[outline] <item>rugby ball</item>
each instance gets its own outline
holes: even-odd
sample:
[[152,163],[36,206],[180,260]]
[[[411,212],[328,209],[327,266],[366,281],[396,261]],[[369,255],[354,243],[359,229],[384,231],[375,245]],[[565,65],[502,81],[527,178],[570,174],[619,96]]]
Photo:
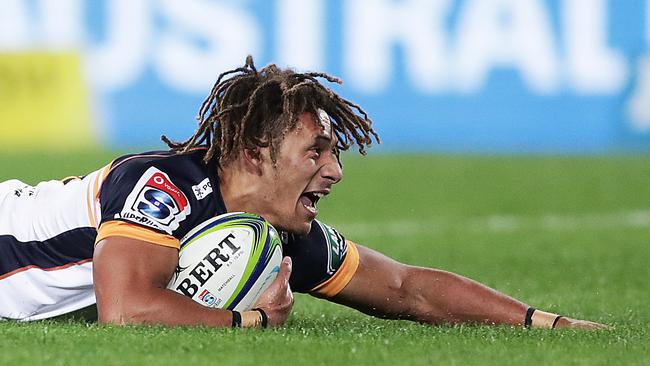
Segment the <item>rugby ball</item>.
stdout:
[[190,231],[181,241],[178,266],[167,288],[189,297],[204,306],[241,311],[250,310],[255,304],[260,295],[278,275],[282,257],[282,249],[281,240],[276,230],[265,220],[259,216],[247,213],[228,213],[207,220]]

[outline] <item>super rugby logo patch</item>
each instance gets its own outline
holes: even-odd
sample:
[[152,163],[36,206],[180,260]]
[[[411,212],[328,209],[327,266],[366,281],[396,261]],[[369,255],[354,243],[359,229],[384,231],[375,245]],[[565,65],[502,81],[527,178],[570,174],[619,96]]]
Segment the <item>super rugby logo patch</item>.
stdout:
[[171,235],[173,231],[179,227],[179,223],[185,219],[192,211],[187,198],[183,192],[175,185],[172,182],[167,174],[154,167],[150,167],[140,178],[127,198],[124,206],[121,212],[115,215],[115,219],[123,219],[166,232]]

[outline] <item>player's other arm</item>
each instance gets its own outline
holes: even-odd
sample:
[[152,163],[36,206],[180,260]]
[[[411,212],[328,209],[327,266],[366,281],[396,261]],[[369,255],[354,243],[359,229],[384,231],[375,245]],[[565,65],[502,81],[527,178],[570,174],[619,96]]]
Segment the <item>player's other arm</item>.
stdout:
[[[448,323],[453,324],[466,323],[524,325],[529,306],[521,302],[468,278],[445,271],[404,265],[368,248],[357,245],[359,253],[359,265],[354,275],[346,287],[330,300],[358,309],[367,314],[384,318],[399,319],[407,319],[432,324]],[[558,320],[556,327],[566,327],[590,329],[605,328],[601,324],[563,317]],[[533,319],[543,323],[545,319],[539,317],[544,313],[533,314]]]
[[[200,325],[220,327],[230,327],[232,323],[232,312],[225,310],[205,307],[184,296],[166,288],[178,262],[178,249],[159,245],[135,239],[117,236],[111,236],[100,241],[96,246],[93,261],[93,272],[99,319],[99,323],[129,324]],[[293,298],[288,282],[291,271],[291,262],[286,257],[282,264],[280,273],[269,289],[262,294],[257,305],[267,313],[270,326],[282,325],[288,317],[293,303]]]

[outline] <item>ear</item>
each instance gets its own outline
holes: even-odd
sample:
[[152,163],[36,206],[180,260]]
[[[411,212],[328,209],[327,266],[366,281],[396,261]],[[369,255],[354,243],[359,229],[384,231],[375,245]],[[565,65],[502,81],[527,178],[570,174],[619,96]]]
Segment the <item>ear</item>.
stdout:
[[262,175],[263,170],[262,167],[264,157],[260,152],[259,148],[252,149],[244,148],[241,153],[243,164],[246,170],[253,174],[258,175]]

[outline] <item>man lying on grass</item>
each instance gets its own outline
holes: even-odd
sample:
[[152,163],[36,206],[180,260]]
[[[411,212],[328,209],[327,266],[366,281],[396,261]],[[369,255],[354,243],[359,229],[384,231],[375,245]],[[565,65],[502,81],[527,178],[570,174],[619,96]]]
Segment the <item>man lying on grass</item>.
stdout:
[[[380,141],[364,111],[323,85],[319,80],[341,83],[338,79],[322,73],[300,73],[270,65],[257,71],[250,56],[243,67],[221,74],[200,109],[198,130],[186,142],[173,142],[163,136],[171,150],[122,156],[102,168],[85,176],[39,183],[34,188],[14,179],[0,184],[0,318],[28,320],[50,318],[96,304],[100,323],[127,324],[203,325],[230,328],[234,318],[243,315],[248,319],[266,316],[271,327],[285,324],[293,304],[292,291],[303,292],[383,318],[411,320],[430,324],[457,323],[506,324],[545,328],[564,327],[594,329],[604,325],[540,311],[474,281],[446,271],[405,265],[347,239],[333,228],[317,220],[317,204],[343,176],[338,154],[356,144],[362,155],[371,143]],[[285,255],[279,276],[261,297],[253,314],[238,314],[225,310],[205,307],[166,288],[178,262],[179,239],[199,223],[225,212],[249,212],[262,216],[283,233],[283,248]],[[183,197],[183,207],[168,206],[164,201],[165,193]],[[163,182],[156,193],[148,196],[142,188],[151,180]],[[260,320],[242,324],[260,326]],[[196,187],[211,187],[197,191]]]

